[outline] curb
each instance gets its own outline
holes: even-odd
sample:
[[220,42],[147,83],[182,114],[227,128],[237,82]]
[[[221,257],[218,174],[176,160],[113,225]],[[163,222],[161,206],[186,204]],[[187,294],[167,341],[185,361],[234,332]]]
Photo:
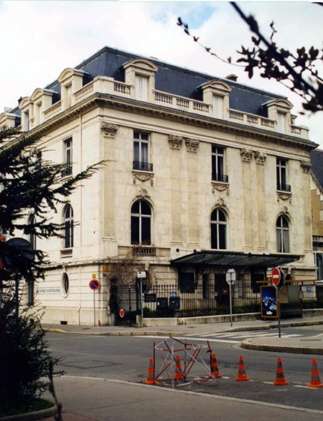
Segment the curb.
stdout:
[[181,332],[172,332],[150,331],[123,331],[101,332],[92,332],[70,331],[61,329],[51,328],[44,328],[44,331],[53,333],[72,334],[88,335],[97,336],[176,336],[185,334]]
[[263,351],[279,352],[299,354],[308,354],[323,355],[323,348],[316,348],[300,347],[284,345],[278,345],[258,344],[252,343],[250,339],[241,342],[241,348],[252,350]]

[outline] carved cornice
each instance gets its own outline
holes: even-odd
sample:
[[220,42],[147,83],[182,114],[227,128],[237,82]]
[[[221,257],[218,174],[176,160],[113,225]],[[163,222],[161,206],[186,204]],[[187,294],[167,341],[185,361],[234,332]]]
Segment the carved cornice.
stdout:
[[188,152],[192,152],[196,153],[199,145],[199,141],[200,140],[196,139],[185,138],[185,141],[187,149]]
[[264,165],[266,158],[266,154],[258,151],[254,151],[254,155],[256,163],[256,164],[263,165]]
[[241,149],[240,152],[241,158],[243,162],[250,162],[252,158],[253,154],[251,150]]
[[304,173],[309,173],[311,168],[311,162],[309,161],[302,161],[301,160],[300,165]]
[[24,134],[24,136],[37,135],[42,136],[83,114],[97,107],[109,108],[122,110],[143,115],[152,116],[156,118],[162,118],[169,121],[175,121],[210,130],[215,130],[226,133],[233,134],[240,137],[253,138],[281,145],[297,145],[298,148],[309,151],[318,145],[309,140],[250,126],[246,126],[238,123],[224,120],[223,121],[207,116],[193,114],[183,111],[177,110],[173,110],[154,104],[144,104],[128,98],[123,98],[104,93],[93,93],[65,111],[60,112],[35,128]]
[[184,137],[180,136],[173,135],[169,135],[168,138],[169,145],[171,149],[175,149],[179,150],[180,149],[184,139]]
[[110,123],[108,122],[103,121],[101,124],[101,129],[103,132],[104,137],[109,138],[114,138],[117,132],[118,128],[118,126]]
[[153,186],[153,180],[154,174],[150,173],[143,172],[133,171],[133,184],[136,184],[137,179],[138,180],[142,182],[150,181],[151,186]]
[[214,195],[215,191],[217,191],[221,192],[226,191],[226,194],[229,195],[229,185],[230,184],[221,182],[213,181],[211,182],[212,188],[212,192]]

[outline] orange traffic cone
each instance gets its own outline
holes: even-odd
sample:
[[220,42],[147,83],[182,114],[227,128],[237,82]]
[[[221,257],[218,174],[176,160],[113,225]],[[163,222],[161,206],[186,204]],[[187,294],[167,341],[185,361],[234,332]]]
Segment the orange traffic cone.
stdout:
[[246,373],[244,364],[242,356],[240,356],[239,364],[238,375],[236,379],[236,381],[246,381],[250,380],[247,375]]
[[146,384],[153,385],[155,384],[154,373],[153,360],[151,357],[149,360],[148,374],[145,382],[144,383]]
[[180,380],[184,379],[184,377],[181,365],[180,358],[178,355],[175,358],[175,365],[174,380]]
[[211,354],[211,372],[212,374],[208,377],[211,378],[221,378],[222,376],[219,371],[218,366],[217,359],[216,361],[216,356],[215,354]]
[[307,386],[315,388],[318,388],[323,387],[323,385],[320,380],[319,373],[317,366],[316,359],[312,359],[312,365],[311,376],[311,380],[309,384],[307,384]]
[[277,368],[276,373],[276,381],[272,384],[277,385],[288,385],[289,383],[285,380],[284,373],[282,365],[282,361],[281,358],[278,358]]

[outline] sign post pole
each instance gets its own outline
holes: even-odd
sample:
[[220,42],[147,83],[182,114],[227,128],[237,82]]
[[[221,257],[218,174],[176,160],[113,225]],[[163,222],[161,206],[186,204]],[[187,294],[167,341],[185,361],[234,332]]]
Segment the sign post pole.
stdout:
[[226,274],[226,280],[229,286],[229,292],[230,310],[230,318],[231,328],[233,324],[232,317],[232,285],[234,285],[236,278],[236,273],[234,269],[229,269]]
[[[95,278],[94,278],[89,282],[89,286],[92,291],[93,289],[93,300],[94,318],[94,326],[96,326],[95,309],[95,291],[100,288],[100,282]],[[96,275],[91,275],[94,276]]]
[[93,301],[94,315],[94,327],[96,326],[95,311],[95,290],[93,290]]
[[278,330],[279,338],[281,338],[281,321],[280,296],[280,290],[285,284],[285,277],[283,272],[280,268],[276,267],[275,266],[272,270],[272,282],[274,286],[276,289],[276,303],[277,307],[278,325]]

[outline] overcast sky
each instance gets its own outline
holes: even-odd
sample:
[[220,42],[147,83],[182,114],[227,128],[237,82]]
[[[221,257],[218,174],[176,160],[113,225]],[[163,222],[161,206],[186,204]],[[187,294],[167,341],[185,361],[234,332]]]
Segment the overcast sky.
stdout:
[[[18,98],[31,95],[36,88],[42,88],[57,79],[62,70],[68,67],[74,67],[105,46],[116,48],[144,56],[157,58],[161,61],[203,72],[213,76],[224,77],[231,73],[237,74],[239,82],[284,95],[294,104],[293,113],[297,115],[302,110],[300,99],[275,81],[266,81],[258,77],[250,80],[241,68],[224,64],[210,55],[189,37],[183,31],[176,23],[179,15],[189,26],[191,33],[199,37],[200,42],[222,57],[236,56],[235,51],[240,48],[241,44],[250,45],[251,35],[245,23],[241,20],[228,2],[220,1],[177,2],[167,1],[80,1],[0,1],[0,31],[2,64],[0,70],[0,113],[6,107],[15,108]],[[274,20],[277,32],[275,38],[278,45],[291,49],[303,46],[315,46],[322,49],[323,15],[323,7],[304,1],[243,1],[238,3],[246,14],[252,13],[257,18],[263,33],[267,36],[271,35],[269,25]],[[323,147],[322,112],[312,116],[298,116],[296,124],[310,127],[310,139]]]

